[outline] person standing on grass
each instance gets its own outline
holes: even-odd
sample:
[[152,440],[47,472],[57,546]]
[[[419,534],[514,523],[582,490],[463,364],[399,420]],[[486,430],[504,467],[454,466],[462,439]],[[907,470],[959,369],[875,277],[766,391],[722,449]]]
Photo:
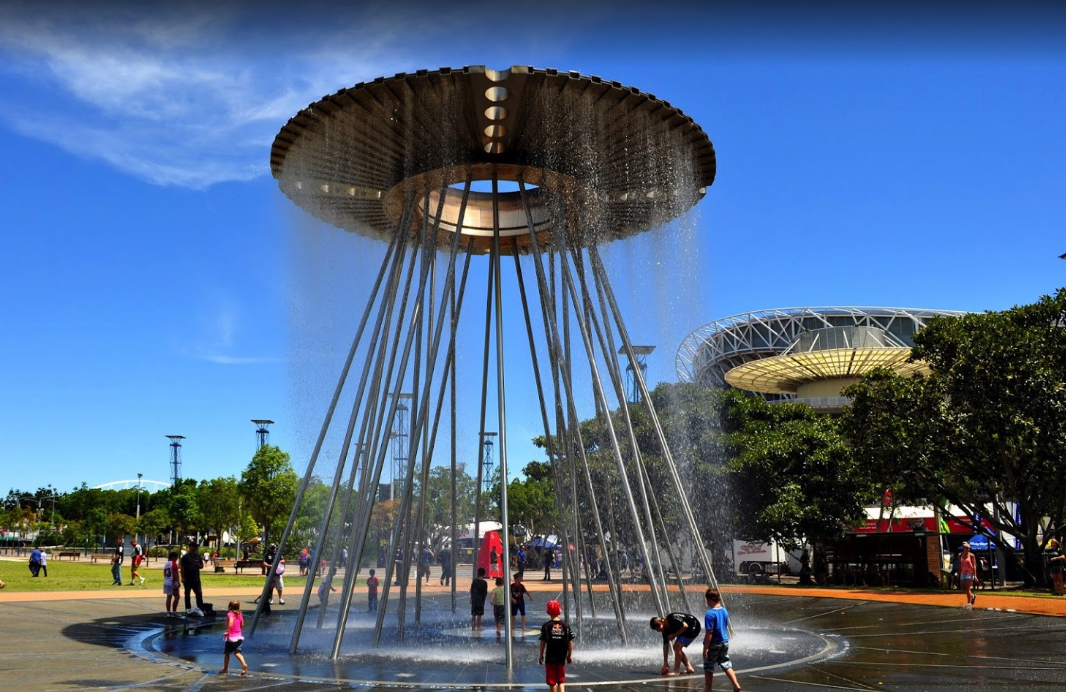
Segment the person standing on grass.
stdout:
[[733,670],[731,661],[728,654],[729,638],[728,634],[729,624],[729,616],[728,612],[721,603],[721,593],[716,589],[708,588],[704,595],[708,607],[704,621],[705,634],[703,643],[704,687],[705,692],[711,692],[713,672],[715,665],[719,665],[732,684],[734,692],[741,692],[741,687]]
[[1060,596],[1064,595],[1063,571],[1066,566],[1066,554],[1064,554],[1057,539],[1053,538],[1048,541],[1047,547],[1044,553],[1052,579],[1052,589],[1054,594]]
[[177,612],[180,599],[181,576],[178,561],[179,554],[175,551],[171,551],[163,568],[164,581],[163,590],[166,597],[166,617],[171,618],[180,617]]
[[144,552],[143,548],[139,544],[135,538],[130,540],[132,553],[131,560],[131,578],[129,585],[133,586],[139,582],[142,586],[146,579],[138,573],[139,567],[143,560]]
[[32,577],[35,578],[39,576],[42,552],[39,547],[35,547],[30,555],[28,567]]
[[230,655],[234,654],[242,668],[240,675],[244,677],[247,673],[248,667],[241,648],[244,640],[242,631],[243,621],[243,616],[240,610],[240,602],[235,600],[230,602],[226,618],[226,631],[224,635],[224,664],[219,674],[228,674]]
[[482,619],[484,612],[485,603],[488,595],[488,585],[485,579],[485,568],[478,568],[476,577],[472,580],[469,592],[470,593],[471,615],[471,631],[482,631]]
[[976,599],[976,594],[972,591],[976,580],[977,563],[975,555],[971,552],[969,543],[965,541],[962,545],[962,553],[959,563],[959,573],[960,585],[966,598],[966,602],[962,608],[971,609]]
[[40,550],[39,569],[39,573],[43,573],[43,576],[47,578],[48,577],[47,564],[48,555],[47,554],[47,549],[43,548]]
[[551,619],[540,628],[539,663],[545,665],[545,676],[550,692],[565,692],[565,665],[574,662],[572,658],[574,635],[566,622],[560,619],[561,606],[558,600],[550,600],[546,606],[546,611]]
[[123,542],[121,538],[116,541],[116,551],[111,562],[111,570],[113,578],[113,585],[122,585],[121,578],[121,570],[124,554]]

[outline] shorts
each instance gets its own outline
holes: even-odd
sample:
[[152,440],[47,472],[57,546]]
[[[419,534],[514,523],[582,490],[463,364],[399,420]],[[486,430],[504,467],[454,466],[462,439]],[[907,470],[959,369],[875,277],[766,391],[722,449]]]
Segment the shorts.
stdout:
[[975,575],[971,574],[963,574],[961,575],[960,576],[960,580],[971,581],[975,580]]
[[176,596],[180,595],[180,586],[176,584],[171,583],[169,584],[164,584],[163,589],[163,593],[168,596]]
[[707,655],[704,659],[704,667],[705,673],[709,673],[713,672],[715,664],[719,665],[724,670],[728,670],[732,668],[732,664],[728,654],[728,643],[711,644],[708,649]]
[[548,663],[545,667],[546,684],[552,687],[565,683],[565,664],[561,663],[556,664]]
[[276,575],[273,581],[273,588],[280,590],[284,590],[284,583],[282,575]]
[[243,653],[242,648],[244,638],[234,641],[227,639],[225,641],[225,648],[224,653],[228,654],[235,653]]
[[475,603],[471,605],[471,616],[484,616],[484,603]]
[[511,608],[511,612],[512,618],[520,613],[521,613],[522,617],[526,615],[526,603],[524,597],[523,600],[517,603],[512,603]]
[[141,564],[143,560],[143,556],[134,556],[132,559],[132,568],[136,568]]
[[691,636],[687,636],[683,635],[679,636],[675,639],[676,642],[681,644],[682,647],[686,647],[692,643],[699,635],[698,631],[695,635]]
[[506,611],[505,610],[505,606],[501,605],[493,605],[493,609],[494,619],[497,624],[503,624],[505,620]]

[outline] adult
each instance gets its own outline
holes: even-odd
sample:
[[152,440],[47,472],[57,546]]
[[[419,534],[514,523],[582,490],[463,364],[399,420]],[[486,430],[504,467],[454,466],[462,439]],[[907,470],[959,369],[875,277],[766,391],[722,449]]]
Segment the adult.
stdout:
[[1048,542],[1045,554],[1052,580],[1052,588],[1054,593],[1060,596],[1064,595],[1064,566],[1066,566],[1066,557],[1057,539],[1053,538]]
[[516,566],[519,574],[524,574],[527,559],[525,551],[523,547],[519,544],[516,555]]
[[41,567],[41,559],[42,553],[39,547],[34,547],[34,548],[30,555],[28,567],[32,577],[34,578],[38,577]]
[[499,576],[501,573],[499,569],[499,555],[495,545],[492,545],[490,551],[490,571],[489,576]]
[[[663,675],[679,675],[683,664],[686,673],[696,673],[683,649],[691,643],[699,636],[701,629],[700,621],[693,615],[681,612],[671,612],[664,618],[652,617],[650,621],[650,628],[662,633],[663,643],[663,666],[661,671]],[[669,657],[672,642],[675,661],[673,672],[669,666]]]
[[419,576],[424,576],[427,585],[430,581],[431,565],[434,558],[433,551],[426,545],[422,550],[420,564],[422,574]]
[[311,560],[310,552],[308,547],[304,547],[301,551],[298,557],[299,567],[299,572],[300,576],[306,576],[309,570],[310,558]]
[[130,540],[131,548],[131,578],[129,585],[133,586],[138,582],[143,585],[146,579],[138,573],[139,567],[144,558],[144,551],[135,538]]
[[542,581],[551,581],[551,569],[555,559],[555,554],[553,548],[547,548],[544,552],[544,572]]
[[348,563],[349,553],[347,547],[342,547],[340,555],[340,568],[346,568]]
[[266,551],[265,551],[261,566],[262,573],[264,576],[268,574],[273,565],[273,563],[277,550],[277,544],[271,543]]
[[111,562],[111,570],[113,578],[113,585],[122,585],[121,578],[121,568],[124,557],[124,548],[122,539],[118,539],[116,542],[116,551]]
[[966,602],[963,607],[966,609],[971,609],[976,599],[976,595],[973,590],[974,585],[977,579],[977,563],[975,555],[971,551],[968,541],[962,544],[962,552],[959,562],[959,573],[960,585],[966,598]]
[[440,578],[440,585],[445,586],[450,585],[452,574],[452,557],[450,548],[445,547],[441,549],[438,555],[438,559],[441,565],[442,572]]
[[[200,573],[204,565],[203,560],[198,551],[198,544],[194,541],[189,541],[188,549],[179,559],[180,571],[180,577],[184,591],[184,598],[186,610],[188,615],[204,617],[204,606]],[[195,595],[196,606],[192,607],[190,597],[190,591]]]

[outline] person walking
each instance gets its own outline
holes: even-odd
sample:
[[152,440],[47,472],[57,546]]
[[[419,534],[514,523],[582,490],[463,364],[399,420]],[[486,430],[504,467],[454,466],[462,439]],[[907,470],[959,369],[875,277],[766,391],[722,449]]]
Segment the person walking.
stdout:
[[40,569],[41,550],[37,547],[34,548],[30,555],[28,566],[32,578],[38,578]]
[[471,631],[482,631],[482,619],[484,612],[485,603],[488,595],[488,585],[485,579],[485,568],[478,568],[476,577],[472,580],[469,592],[470,596],[471,612]]
[[434,558],[433,551],[427,546],[423,548],[421,555],[421,562],[422,576],[424,576],[426,584],[430,583],[431,564]]
[[711,692],[714,666],[719,665],[732,684],[734,692],[741,692],[741,687],[738,681],[728,654],[729,638],[729,614],[722,604],[720,591],[709,587],[705,593],[705,599],[708,607],[704,620],[705,634],[703,644],[704,686],[705,692]]
[[547,548],[544,552],[544,573],[541,581],[551,582],[551,569],[555,559],[555,554],[553,548]]
[[[189,541],[188,550],[179,558],[180,574],[180,579],[184,586],[184,599],[187,614],[198,617],[204,617],[204,606],[200,573],[204,565],[203,561],[198,552],[198,544],[194,541]],[[196,607],[192,606],[190,598],[190,592],[195,595]]]
[[445,586],[450,585],[452,576],[452,560],[450,548],[444,548],[439,551],[438,558],[442,570],[440,580],[440,585]]
[[244,640],[242,630],[244,620],[240,608],[240,601],[234,600],[229,603],[227,615],[226,630],[224,637],[224,664],[219,674],[228,674],[230,656],[232,653],[241,664],[242,668],[240,675],[246,676],[248,668],[246,661],[243,655],[242,646]]
[[545,666],[545,678],[551,692],[565,692],[565,665],[573,662],[573,647],[574,635],[566,622],[560,619],[561,606],[558,600],[550,600],[546,605],[546,612],[551,619],[541,627],[539,639],[539,663]]
[[142,586],[145,582],[145,578],[139,574],[139,567],[144,558],[144,551],[135,538],[130,540],[131,548],[131,579],[128,585],[133,586],[139,582]]
[[171,618],[180,617],[177,612],[180,599],[181,576],[178,561],[179,554],[175,551],[171,551],[168,555],[167,561],[164,566],[163,571],[164,578],[163,587],[164,594],[166,595],[166,617]]
[[43,573],[43,576],[47,578],[48,577],[47,564],[48,555],[46,550],[48,549],[42,548],[40,552],[39,567],[39,573]]
[[116,541],[116,550],[115,554],[112,558],[111,565],[111,570],[113,578],[113,586],[117,585],[122,586],[121,577],[121,568],[124,556],[123,540],[121,538]]
[[527,558],[526,553],[523,547],[519,544],[516,554],[516,566],[518,574],[524,574],[526,566]]
[[975,555],[971,551],[968,541],[962,544],[962,552],[959,564],[959,574],[960,584],[967,602],[963,606],[964,609],[971,609],[976,599],[976,595],[973,590],[974,585],[977,578],[977,564]]
[[[661,674],[675,676],[680,674],[683,665],[686,673],[696,673],[683,649],[697,638],[701,630],[701,626],[699,620],[691,614],[680,612],[671,612],[664,618],[652,617],[650,621],[650,628],[662,633],[663,643],[663,666],[661,670]],[[670,671],[669,660],[671,641],[674,654],[674,670]]]

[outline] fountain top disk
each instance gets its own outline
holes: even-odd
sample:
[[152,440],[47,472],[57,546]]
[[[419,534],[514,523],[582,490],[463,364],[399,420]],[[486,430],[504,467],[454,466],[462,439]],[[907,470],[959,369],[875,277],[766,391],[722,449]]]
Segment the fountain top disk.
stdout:
[[[626,237],[660,225],[695,206],[715,179],[716,163],[713,145],[698,124],[675,107],[637,89],[579,73],[520,66],[499,70],[469,66],[385,77],[325,96],[293,117],[276,136],[271,152],[271,169],[283,192],[302,208],[328,223],[363,235],[385,239],[393,237],[407,201],[413,203],[412,235],[440,212],[439,241],[446,242],[457,229],[473,240],[475,251],[487,251],[493,235],[494,202],[498,210],[502,253],[530,251],[529,222],[533,224],[542,248],[552,244],[552,231],[565,230],[568,243],[580,245]],[[526,205],[519,190],[471,191],[461,229],[459,216],[465,180],[492,181],[524,182]]]

